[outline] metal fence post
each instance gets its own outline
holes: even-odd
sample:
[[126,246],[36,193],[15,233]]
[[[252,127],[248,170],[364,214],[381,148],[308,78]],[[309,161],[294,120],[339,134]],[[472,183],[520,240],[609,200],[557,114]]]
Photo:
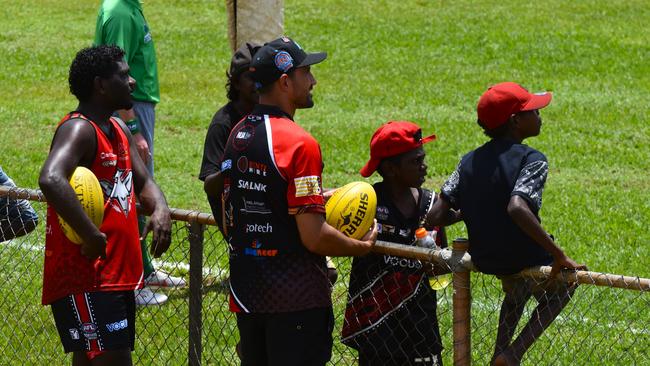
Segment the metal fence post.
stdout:
[[189,270],[189,289],[190,293],[189,300],[189,337],[188,364],[191,366],[200,366],[202,359],[202,299],[203,275],[202,271],[203,263],[203,246],[205,225],[193,221],[188,224],[190,249]]
[[[457,268],[453,273],[453,360],[455,366],[467,366],[471,365],[471,301],[470,274],[469,270]],[[453,240],[453,256],[462,257],[468,249],[469,243],[467,239],[461,238]]]

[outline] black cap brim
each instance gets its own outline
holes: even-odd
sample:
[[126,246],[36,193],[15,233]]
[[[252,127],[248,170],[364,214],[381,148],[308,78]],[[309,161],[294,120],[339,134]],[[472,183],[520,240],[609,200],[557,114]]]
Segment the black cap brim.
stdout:
[[319,63],[326,59],[328,53],[324,52],[319,52],[317,53],[309,53],[302,62],[298,65],[295,67],[303,67]]

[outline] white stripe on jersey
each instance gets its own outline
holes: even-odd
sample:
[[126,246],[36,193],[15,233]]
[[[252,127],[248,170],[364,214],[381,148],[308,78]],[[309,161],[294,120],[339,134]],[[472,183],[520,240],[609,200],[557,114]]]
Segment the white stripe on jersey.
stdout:
[[239,307],[246,313],[250,313],[250,312],[243,304],[236,295],[234,290],[232,286],[232,281],[229,281],[230,291],[231,294],[233,298]]
[[286,181],[286,179],[279,170],[279,169],[275,160],[273,148],[273,143],[272,132],[269,115],[265,114],[264,117],[266,133],[267,133],[267,144],[269,152],[269,155],[273,163],[273,165],[275,169],[284,180]]

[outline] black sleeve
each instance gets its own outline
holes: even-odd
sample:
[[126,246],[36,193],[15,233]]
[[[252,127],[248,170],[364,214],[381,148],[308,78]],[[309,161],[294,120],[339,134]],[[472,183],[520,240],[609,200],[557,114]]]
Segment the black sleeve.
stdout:
[[537,212],[541,209],[542,201],[542,194],[549,170],[546,158],[543,154],[539,153],[535,154],[531,154],[525,164],[521,169],[511,195],[516,195],[520,196],[526,200],[533,211]]
[[459,190],[460,168],[461,162],[443,185],[441,189],[440,195],[446,199],[450,204],[453,208],[457,209],[459,202]]
[[220,171],[220,167],[221,161],[229,135],[232,129],[232,124],[230,120],[224,121],[224,114],[219,111],[215,115],[208,129],[205,140],[203,156],[199,175],[199,179],[204,181],[207,176]]

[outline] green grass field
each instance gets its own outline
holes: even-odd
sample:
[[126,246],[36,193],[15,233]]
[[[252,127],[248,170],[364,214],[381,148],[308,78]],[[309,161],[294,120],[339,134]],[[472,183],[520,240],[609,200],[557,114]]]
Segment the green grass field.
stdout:
[[[429,175],[426,186],[437,190],[464,154],[487,140],[475,122],[475,107],[479,96],[490,84],[508,80],[517,81],[533,91],[553,90],[555,100],[541,113],[544,121],[541,135],[526,142],[547,155],[551,169],[544,196],[543,224],[570,256],[595,271],[650,277],[650,173],[650,130],[647,126],[650,74],[646,60],[650,54],[647,37],[650,8],[643,0],[615,1],[432,1],[418,0],[360,2],[337,0],[286,0],[285,5],[285,31],[309,51],[328,51],[328,61],[311,68],[319,83],[314,89],[315,108],[297,112],[296,120],[320,141],[325,161],[324,186],[337,186],[361,178],[357,172],[368,157],[368,143],[373,131],[382,123],[395,118],[418,122],[426,133],[436,132],[439,140],[426,146]],[[67,88],[67,71],[75,52],[92,42],[98,1],[0,0],[0,69],[0,118],[1,128],[0,165],[22,187],[37,188],[37,178],[58,120],[77,105]],[[158,54],[162,101],[157,107],[156,148],[156,178],[173,207],[207,211],[208,205],[197,177],[206,129],[214,112],[226,102],[224,84],[229,55],[224,1],[190,0],[145,1],[144,11],[153,32]],[[560,324],[554,324],[546,338],[534,347],[527,364],[580,365],[650,365],[647,348],[650,343],[648,294],[582,288]],[[13,314],[0,330],[0,364],[26,359],[28,364],[65,363],[48,310],[38,307],[42,257],[21,247],[0,247],[0,279],[12,286],[0,285],[0,308]],[[188,302],[183,292],[172,294],[172,306],[158,308],[155,316],[171,319],[162,325],[152,320],[148,310],[139,313],[140,339],[152,339],[153,344],[137,343],[142,364],[183,364],[186,358],[184,314],[174,313]],[[493,341],[494,308],[498,306],[498,285],[477,280],[473,341],[476,364],[485,364]],[[225,331],[225,295],[217,287],[204,300],[215,305],[206,314],[206,354],[228,354],[230,364],[237,333],[231,320]],[[440,317],[447,349],[444,360],[450,365],[451,319],[445,315]],[[186,261],[186,242],[164,260]],[[448,290],[441,299],[441,312],[448,314],[451,295]],[[332,359],[340,364],[351,364],[353,355],[348,352]],[[450,238],[466,235],[461,224],[450,228]],[[334,297],[342,299],[345,290],[340,283]],[[213,265],[220,260],[207,254],[206,262]],[[343,272],[349,262],[340,261]]]

